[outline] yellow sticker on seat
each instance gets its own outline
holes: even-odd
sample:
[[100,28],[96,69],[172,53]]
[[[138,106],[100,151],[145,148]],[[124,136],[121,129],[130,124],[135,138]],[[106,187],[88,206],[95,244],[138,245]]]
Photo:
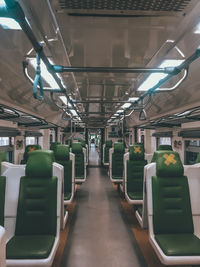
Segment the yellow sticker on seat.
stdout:
[[163,157],[164,158],[166,159],[164,163],[168,166],[171,164],[169,163],[175,164],[176,162],[177,161],[173,158],[175,157],[174,154],[168,154],[170,155],[164,154]]
[[134,147],[134,153],[141,153],[141,151],[140,147]]

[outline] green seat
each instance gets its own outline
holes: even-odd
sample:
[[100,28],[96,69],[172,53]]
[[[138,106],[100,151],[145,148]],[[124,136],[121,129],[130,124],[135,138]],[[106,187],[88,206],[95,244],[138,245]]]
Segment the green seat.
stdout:
[[0,225],[3,226],[4,226],[4,213],[5,201],[5,197],[6,181],[6,177],[4,176],[0,176]]
[[158,151],[155,151],[152,158],[151,163],[154,162],[156,162],[157,152],[160,151],[165,151],[165,150],[169,151],[173,151],[172,146],[170,145],[159,145],[158,149],[156,150]]
[[72,182],[73,184],[72,177],[72,160],[70,160],[70,153],[69,146],[67,145],[57,145],[54,153],[55,155],[55,161],[60,164],[64,167],[64,200],[66,201],[70,200],[70,199],[72,195]]
[[123,180],[123,174],[124,168],[123,159],[125,151],[125,149],[123,143],[118,143],[118,142],[114,144],[114,150],[112,154],[112,168],[111,177],[111,181],[116,182],[117,182],[121,183]]
[[20,184],[18,203],[16,222],[15,235],[11,238],[7,244],[6,251],[7,259],[46,259],[49,255],[53,247],[57,230],[57,177],[52,176],[52,151],[37,150],[31,153],[28,158],[24,177],[21,177]]
[[85,149],[86,145],[86,141],[84,140],[80,140],[80,142],[83,148],[84,147]]
[[67,139],[65,142],[66,145],[69,145],[70,149],[72,146],[72,139]]
[[179,257],[188,256],[200,256],[200,239],[194,235],[194,230],[188,182],[187,177],[183,175],[184,170],[178,153],[173,151],[160,151],[156,159],[156,176],[152,176],[152,192],[153,214],[153,228],[156,242],[166,256],[181,256]]
[[112,148],[112,140],[108,140],[105,142],[104,153],[104,164],[109,164],[109,149]]
[[198,153],[197,158],[195,162],[196,163],[200,163],[200,153]]
[[82,145],[79,143],[72,143],[72,153],[75,154],[75,179],[76,183],[79,179],[79,181],[84,181],[86,177],[85,176],[85,172],[84,168],[85,170],[84,163],[84,155]]
[[50,150],[55,151],[57,145],[60,145],[60,142],[52,142],[50,146]]
[[26,164],[29,156],[31,152],[32,152],[36,150],[41,150],[41,146],[38,144],[34,145],[28,145],[26,146],[23,158],[23,160],[21,160],[21,164]]
[[135,144],[135,145],[129,147],[129,160],[127,160],[127,174],[126,181],[125,196],[127,192],[128,197],[127,199],[129,203],[136,204],[142,203],[143,201],[143,183],[144,167],[147,163],[147,162],[144,158],[144,149],[143,144]]

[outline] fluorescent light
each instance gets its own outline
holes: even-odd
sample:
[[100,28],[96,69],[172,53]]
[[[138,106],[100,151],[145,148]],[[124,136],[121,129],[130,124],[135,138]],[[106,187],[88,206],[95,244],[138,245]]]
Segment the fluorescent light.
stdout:
[[73,116],[78,116],[76,111],[74,110],[70,110],[70,112],[71,112]]
[[4,0],[0,0],[0,6],[6,6],[5,1]]
[[[162,73],[152,73],[154,74],[150,74],[145,81],[141,84],[137,90],[140,91],[146,91],[155,86],[161,79],[165,78],[168,74]],[[158,66],[161,68],[172,67],[176,67],[180,65],[184,60],[180,60],[168,59],[170,60],[165,60]]]
[[117,113],[121,113],[125,110],[121,109],[117,111]]
[[[131,105],[131,103],[126,103],[120,107],[123,108],[125,109],[130,107]],[[137,97],[132,97],[130,98],[129,98],[127,102],[131,102],[129,101],[133,102],[137,100],[139,98]]]
[[[47,69],[46,66],[42,60],[41,59],[40,64],[41,74],[43,79],[49,84],[52,89],[58,88],[58,84],[57,83],[53,77]],[[36,60],[36,58],[32,58],[30,59],[29,60],[31,65],[36,69],[37,65]],[[49,61],[52,65],[54,63],[49,59]],[[62,78],[59,76],[58,74],[59,78]]]
[[17,22],[17,21],[11,18],[1,17],[0,18],[0,24],[3,28],[4,29],[20,30],[22,30],[20,26]]

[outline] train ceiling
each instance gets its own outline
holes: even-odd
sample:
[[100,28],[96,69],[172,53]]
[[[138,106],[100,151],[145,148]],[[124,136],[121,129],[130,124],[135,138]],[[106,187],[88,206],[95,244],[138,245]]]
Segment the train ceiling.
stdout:
[[[120,67],[124,68],[145,67],[156,67],[164,58],[181,59],[189,57],[200,44],[200,35],[193,33],[194,27],[198,24],[200,5],[199,1],[180,1],[101,1],[74,1],[52,0],[31,1],[19,0],[23,8],[37,39],[43,43],[46,55],[55,63],[66,66],[91,67]],[[63,82],[67,89],[67,94],[73,99],[82,115],[82,120],[87,123],[88,127],[104,127],[111,116],[131,97],[139,97],[143,92],[136,91],[139,85],[146,75],[127,73],[113,73],[109,72],[101,73],[80,72],[72,73],[68,72],[61,75]],[[19,106],[28,113],[46,120],[56,125],[65,126],[70,122],[62,120],[63,110],[59,109],[51,99],[49,93],[45,93],[44,101],[35,100],[32,96],[32,87],[25,78],[23,74],[22,61],[35,56],[31,45],[22,31],[5,30],[0,27],[1,42],[0,47],[0,56],[1,62],[0,73],[1,103],[10,104],[15,107]],[[155,94],[146,108],[147,120],[155,116],[160,115],[184,105],[196,106],[200,99],[198,73],[200,63],[197,59],[191,66],[187,80],[174,92]],[[140,124],[137,111],[127,118],[127,123],[131,126]],[[33,78],[36,72],[30,69],[30,74]],[[59,93],[54,98],[59,99]],[[53,18],[51,11],[55,14]],[[49,9],[51,3],[52,10]]]

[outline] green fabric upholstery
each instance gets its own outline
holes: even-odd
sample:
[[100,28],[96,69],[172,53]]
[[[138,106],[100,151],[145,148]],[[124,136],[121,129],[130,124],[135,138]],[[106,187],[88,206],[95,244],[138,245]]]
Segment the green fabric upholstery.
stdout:
[[131,200],[142,200],[143,198],[143,192],[137,192],[133,191],[135,192],[127,192],[128,195]]
[[160,234],[155,236],[156,241],[157,241],[163,251],[165,255],[170,256],[199,256],[200,254],[200,239],[195,236],[196,235],[190,234],[180,234],[176,233],[178,234]]
[[69,155],[70,150],[68,145],[57,145],[55,151],[54,150],[55,159],[58,160],[66,160],[68,161],[70,156]]
[[50,146],[50,150],[55,151],[56,147],[56,146],[60,144],[60,142],[52,142]]
[[113,179],[122,179],[123,177],[124,164],[123,163],[124,151],[125,153],[124,145],[121,143],[115,143],[114,146],[114,151],[112,155],[112,175]]
[[55,237],[51,235],[26,235],[24,236],[14,236],[8,243],[6,249],[6,255],[7,259],[41,259],[46,258],[48,257],[50,253],[54,243]]
[[155,151],[152,158],[151,163],[154,162],[156,162],[156,160],[158,153],[157,152],[165,150],[169,151],[173,151],[172,146],[170,145],[160,145],[157,150],[158,151]]
[[5,195],[6,181],[6,177],[4,176],[0,176],[0,225],[3,226],[4,226],[4,213],[5,199]]
[[172,146],[170,145],[159,145],[157,150],[159,151],[166,150],[173,151]]
[[36,150],[38,151],[33,151],[29,156],[26,167],[26,171],[25,172],[27,177],[42,178],[48,178],[52,176],[52,169],[53,155],[53,151],[49,150]]
[[105,142],[104,157],[104,163],[109,163],[109,149],[112,148],[112,140],[108,140]]
[[134,145],[129,147],[129,159],[134,160],[134,159],[139,160],[144,160],[144,148],[143,144],[136,144]]
[[1,173],[1,162],[6,161],[7,162],[8,161],[6,156],[6,152],[2,151],[0,151],[0,175]]
[[57,209],[57,177],[51,177],[47,179],[38,179],[38,177],[32,177],[30,178],[26,177],[22,177],[20,183],[20,188],[18,204],[17,215],[15,235],[56,235],[57,215],[56,213]]
[[47,258],[53,246],[57,230],[57,177],[52,177],[52,150],[45,151],[39,150],[31,153],[26,166],[26,177],[21,177],[18,202],[15,235],[7,244],[7,259],[36,259]]
[[26,163],[31,152],[35,151],[36,150],[41,150],[41,146],[38,144],[34,144],[36,145],[27,145],[25,149],[23,160],[22,159],[21,164],[26,164]]
[[75,155],[75,178],[80,179],[84,179],[84,155],[82,145],[79,143],[72,143],[72,153],[76,154]]
[[170,177],[167,179],[166,177],[162,178],[161,177],[153,176],[152,179],[153,208],[153,217],[154,233],[157,234],[187,233],[193,233],[193,225],[191,208],[190,203],[189,189],[188,186],[187,177],[184,176],[180,177]]
[[143,183],[144,167],[147,163],[147,162],[144,158],[144,148],[143,144],[136,144],[134,145],[129,147],[129,160],[127,160],[127,193],[130,199],[133,200],[142,200],[143,198]]
[[[57,163],[61,164],[64,168],[64,198],[65,200],[69,200],[70,199],[72,190],[72,160],[70,160],[69,147],[68,145],[57,145],[55,152],[55,159]],[[68,198],[69,196],[69,199]]]
[[176,177],[183,176],[184,171],[182,163],[179,156],[178,152],[170,151],[160,151],[156,161],[156,170],[157,176],[164,177],[171,177],[169,176]]
[[197,156],[197,158],[195,162],[196,163],[200,163],[200,152]]
[[200,239],[194,235],[194,230],[191,206],[190,199],[190,195],[187,176],[183,176],[183,167],[179,156],[177,152],[167,151],[163,151],[158,154],[156,161],[156,176],[152,177],[153,224],[155,239],[166,256],[200,256]]
[[86,145],[86,141],[84,140],[80,140],[80,142],[83,148],[84,147],[85,149]]

